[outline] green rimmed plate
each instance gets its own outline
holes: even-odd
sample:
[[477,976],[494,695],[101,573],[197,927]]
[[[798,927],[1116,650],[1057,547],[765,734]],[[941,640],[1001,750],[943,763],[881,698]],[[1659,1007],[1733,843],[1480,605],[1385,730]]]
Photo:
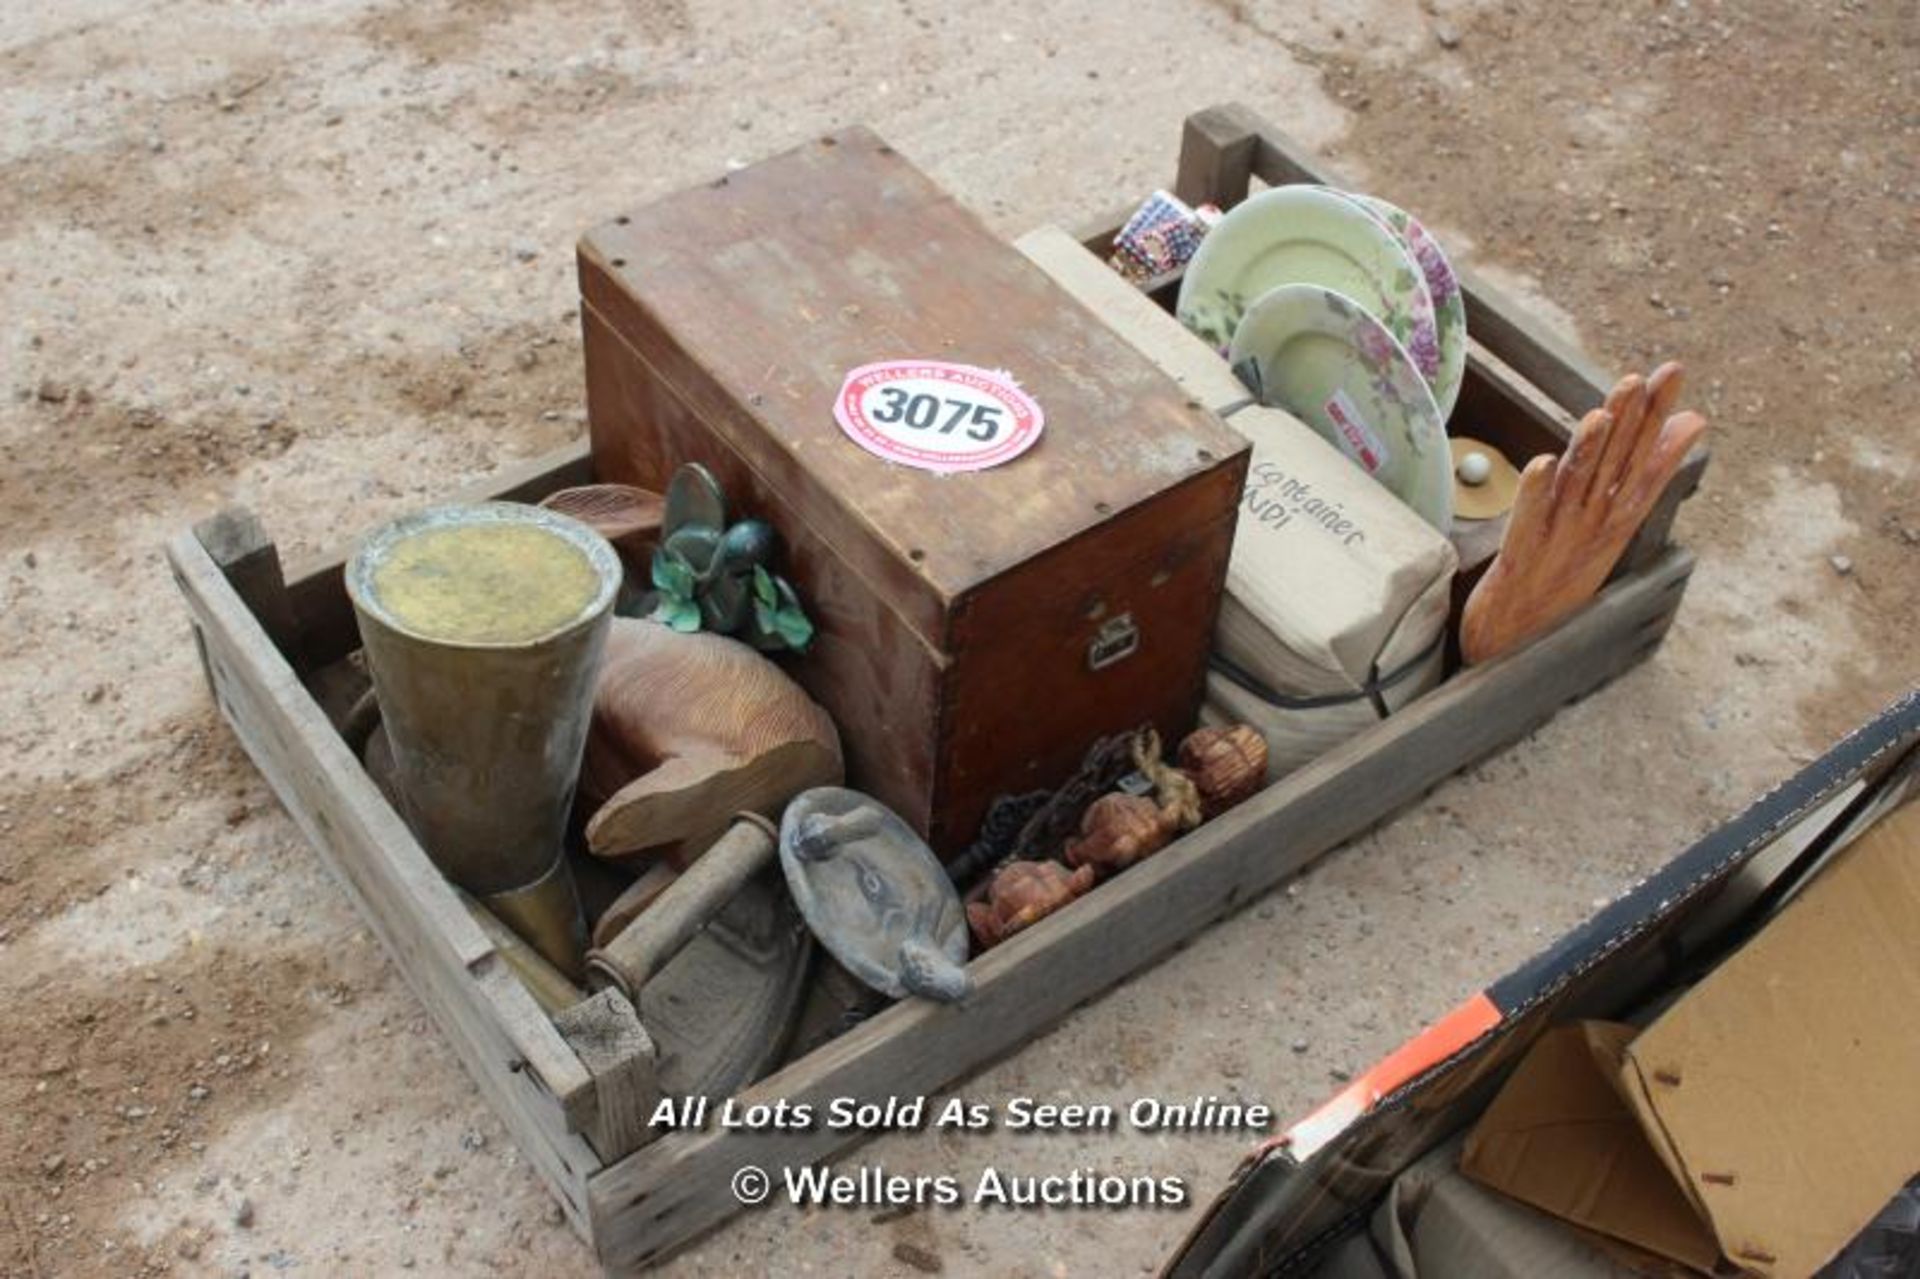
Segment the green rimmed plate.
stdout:
[[[1455,274],[1437,239],[1416,219],[1396,205],[1373,196],[1354,193],[1342,193],[1369,210],[1403,241],[1424,277],[1434,307],[1437,332],[1437,373],[1429,378],[1444,423],[1448,420],[1459,395],[1467,359],[1467,320],[1463,297]],[[1420,351],[1410,350],[1417,364],[1423,364]]]
[[1406,350],[1380,321],[1350,297],[1318,285],[1292,283],[1261,295],[1240,320],[1227,357],[1235,371],[1264,404],[1282,408],[1303,420],[1444,535],[1452,528],[1453,469],[1441,414],[1428,385]]
[[1322,286],[1354,300],[1380,320],[1405,349],[1429,352],[1438,373],[1437,322],[1427,285],[1406,245],[1369,211],[1338,193],[1317,186],[1295,185],[1270,189],[1241,202],[1206,235],[1183,277],[1176,313],[1183,323],[1219,350],[1228,349],[1241,318],[1254,301],[1275,287],[1299,283]]

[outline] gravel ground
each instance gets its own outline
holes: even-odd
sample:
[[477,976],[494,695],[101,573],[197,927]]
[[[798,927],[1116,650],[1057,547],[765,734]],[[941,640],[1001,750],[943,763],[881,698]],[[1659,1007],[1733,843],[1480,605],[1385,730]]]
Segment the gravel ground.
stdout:
[[[212,712],[158,548],[165,537],[228,502],[260,510],[291,562],[582,430],[572,240],[606,215],[850,121],[868,121],[1006,234],[1101,214],[1169,180],[1183,114],[1238,97],[1428,221],[1465,258],[1528,297],[1609,368],[1685,357],[1716,431],[1707,491],[1680,523],[1703,562],[1673,637],[1648,663],[967,1083],[968,1100],[1244,1097],[1291,1116],[1671,854],[1912,681],[1920,532],[1913,327],[1919,297],[1914,16],[1908,3],[1440,5],[1384,0],[1182,0],[1160,5],[708,2],[245,3],[21,0],[0,10],[0,916],[0,1273],[30,1275],[595,1272],[400,980]],[[664,1273],[1107,1275],[1151,1271],[1194,1220],[1194,1212],[766,1212],[740,1219],[674,1261]],[[889,1136],[850,1160],[904,1173],[1101,1169],[1185,1178],[1200,1203],[1224,1184],[1242,1141],[1116,1134]]]

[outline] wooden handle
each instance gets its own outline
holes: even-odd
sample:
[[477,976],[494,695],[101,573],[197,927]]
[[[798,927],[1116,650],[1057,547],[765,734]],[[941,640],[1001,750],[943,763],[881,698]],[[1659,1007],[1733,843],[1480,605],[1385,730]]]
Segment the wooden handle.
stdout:
[[595,990],[614,986],[631,1000],[749,881],[775,858],[778,833],[768,820],[753,814],[739,814],[727,833],[666,888],[650,907],[608,943],[589,952],[586,960],[588,984]]

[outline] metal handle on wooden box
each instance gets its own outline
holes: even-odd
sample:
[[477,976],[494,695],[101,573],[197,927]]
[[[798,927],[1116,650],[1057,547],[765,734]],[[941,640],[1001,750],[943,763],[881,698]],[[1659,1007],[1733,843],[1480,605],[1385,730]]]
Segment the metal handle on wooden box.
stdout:
[[1096,672],[1119,663],[1134,654],[1140,646],[1139,629],[1130,613],[1123,613],[1105,621],[1094,636],[1088,647],[1088,668]]

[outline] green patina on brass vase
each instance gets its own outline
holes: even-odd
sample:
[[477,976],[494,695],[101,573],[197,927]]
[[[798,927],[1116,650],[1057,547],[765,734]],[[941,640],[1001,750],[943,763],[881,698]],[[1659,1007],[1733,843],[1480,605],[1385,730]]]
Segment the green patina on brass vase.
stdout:
[[479,899],[564,973],[579,977],[585,945],[585,923],[561,848],[588,727],[594,684],[622,569],[612,546],[584,524],[551,511],[507,502],[438,508],[398,519],[371,534],[347,568],[346,580],[394,761],[394,783],[404,818],[443,874]]

